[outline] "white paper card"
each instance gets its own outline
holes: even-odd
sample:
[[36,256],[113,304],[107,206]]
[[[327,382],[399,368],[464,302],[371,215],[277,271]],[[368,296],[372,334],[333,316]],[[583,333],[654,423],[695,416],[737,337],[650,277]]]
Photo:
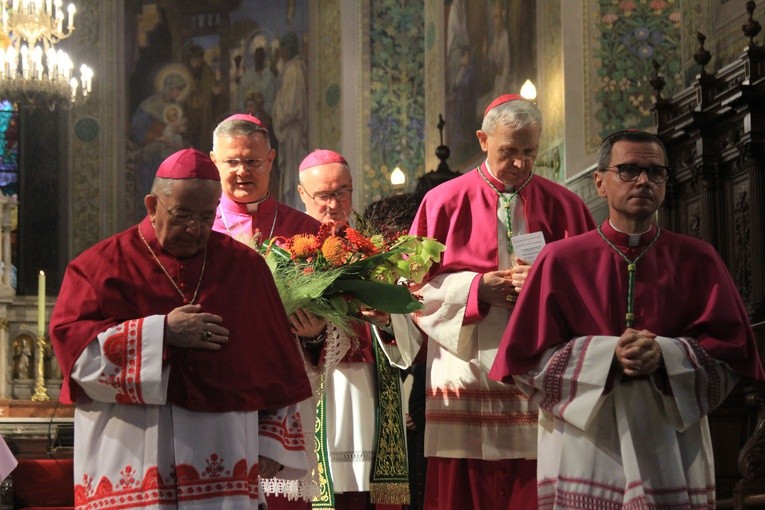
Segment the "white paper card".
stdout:
[[511,238],[514,254],[514,255],[531,264],[532,264],[546,243],[542,231],[515,236]]

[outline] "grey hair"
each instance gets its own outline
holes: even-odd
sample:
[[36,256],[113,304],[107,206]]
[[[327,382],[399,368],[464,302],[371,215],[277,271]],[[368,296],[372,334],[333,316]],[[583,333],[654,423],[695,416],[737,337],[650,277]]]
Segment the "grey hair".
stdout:
[[250,137],[257,133],[261,134],[265,140],[266,144],[267,150],[271,150],[269,131],[261,126],[252,122],[245,120],[234,119],[232,120],[225,120],[218,124],[213,133],[213,152],[217,152],[217,146],[219,138],[226,137]]
[[525,127],[529,125],[536,124],[542,129],[542,114],[534,103],[525,99],[515,99],[499,105],[490,110],[485,116],[483,120],[481,130],[490,135],[493,134],[499,125],[503,125],[517,129]]
[[623,141],[641,143],[654,143],[660,147],[664,156],[665,164],[669,163],[666,148],[661,139],[657,136],[648,132],[634,129],[616,131],[604,138],[600,145],[597,155],[597,171],[605,171],[610,165],[613,146],[619,141]]

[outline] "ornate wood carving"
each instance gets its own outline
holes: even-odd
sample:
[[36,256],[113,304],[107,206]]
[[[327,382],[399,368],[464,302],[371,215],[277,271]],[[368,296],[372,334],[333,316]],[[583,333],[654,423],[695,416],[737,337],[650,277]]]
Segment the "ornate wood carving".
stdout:
[[[705,240],[713,244],[729,268],[755,328],[761,357],[765,352],[765,210],[765,87],[765,48],[754,45],[754,36],[761,29],[752,16],[755,2],[747,2],[749,20],[742,28],[750,44],[739,58],[712,75],[705,71],[712,55],[704,48],[705,36],[700,32],[697,36],[700,46],[694,57],[702,69],[693,84],[667,100],[661,96],[662,79],[656,72],[651,81],[655,95],[654,118],[657,132],[667,146],[669,164],[674,170],[668,185],[668,192],[660,216],[661,224],[667,228]],[[715,450],[718,500],[734,501],[736,508],[746,508],[757,502],[765,505],[765,386],[748,381],[739,385],[723,405],[709,416]],[[725,427],[742,430],[739,444],[731,445],[731,435],[722,433]],[[738,470],[727,468],[737,464]]]
[[751,290],[752,286],[751,277],[751,259],[748,254],[751,253],[751,236],[749,219],[750,215],[749,191],[745,189],[739,189],[736,194],[733,210],[734,240],[733,276],[742,298],[746,304],[751,302]]
[[689,207],[688,222],[688,235],[696,238],[700,238],[701,226],[701,211],[697,204],[695,204],[691,207]]

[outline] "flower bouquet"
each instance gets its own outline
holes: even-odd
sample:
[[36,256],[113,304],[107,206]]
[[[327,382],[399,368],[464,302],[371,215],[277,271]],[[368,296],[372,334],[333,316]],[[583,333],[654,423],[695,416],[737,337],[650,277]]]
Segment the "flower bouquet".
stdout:
[[317,234],[301,234],[288,238],[276,237],[261,246],[260,250],[271,270],[286,311],[289,315],[299,308],[309,311],[343,329],[348,329],[350,320],[365,320],[360,311],[368,309],[389,313],[404,314],[421,309],[422,305],[410,292],[408,285],[420,283],[434,262],[439,262],[444,245],[430,238],[399,234],[387,237],[381,234],[368,237],[349,226],[339,233],[334,232],[335,226],[329,223],[323,225]]

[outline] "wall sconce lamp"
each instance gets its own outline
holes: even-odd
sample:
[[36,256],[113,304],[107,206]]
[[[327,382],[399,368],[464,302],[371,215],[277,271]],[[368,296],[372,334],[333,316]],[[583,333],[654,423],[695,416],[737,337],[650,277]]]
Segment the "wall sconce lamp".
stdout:
[[402,193],[406,185],[406,175],[399,166],[396,166],[392,172],[391,171],[390,180],[394,191],[398,194]]
[[520,90],[520,95],[524,98],[532,102],[536,100],[537,96],[537,91],[535,86],[531,80],[527,79],[522,86]]

